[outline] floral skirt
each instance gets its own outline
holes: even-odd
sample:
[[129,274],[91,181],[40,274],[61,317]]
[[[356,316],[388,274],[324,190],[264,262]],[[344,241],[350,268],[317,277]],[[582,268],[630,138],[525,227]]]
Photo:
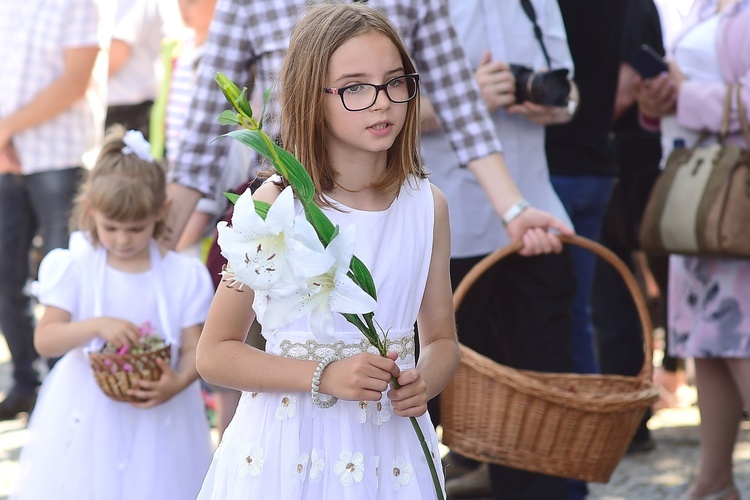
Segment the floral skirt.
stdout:
[[699,358],[714,357],[750,358],[750,260],[728,259],[713,259],[678,256],[671,256],[668,301],[669,324],[668,329],[670,354],[679,357],[695,357]]

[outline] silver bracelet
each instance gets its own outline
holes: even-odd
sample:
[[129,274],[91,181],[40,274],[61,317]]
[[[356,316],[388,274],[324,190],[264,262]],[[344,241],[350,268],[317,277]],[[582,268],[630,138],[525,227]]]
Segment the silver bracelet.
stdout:
[[321,361],[316,368],[312,379],[311,388],[311,394],[312,402],[317,406],[323,409],[331,408],[339,399],[331,395],[329,400],[321,400],[319,391],[320,387],[320,380],[323,371],[329,364],[339,360],[338,356],[331,355]]
[[530,206],[529,202],[522,198],[520,200],[511,205],[509,209],[503,214],[502,219],[503,224],[506,226],[522,213],[526,209]]

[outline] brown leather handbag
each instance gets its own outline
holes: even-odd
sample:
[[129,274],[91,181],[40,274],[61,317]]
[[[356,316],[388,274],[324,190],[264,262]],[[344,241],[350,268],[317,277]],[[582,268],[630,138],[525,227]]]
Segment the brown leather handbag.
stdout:
[[740,96],[740,87],[730,85],[727,91],[722,126],[716,144],[674,150],[668,158],[665,168],[652,189],[641,223],[639,238],[643,250],[652,254],[680,254],[724,258],[750,258],[750,151],[746,148],[724,144],[728,131],[732,95],[736,97],[741,126],[746,145],[750,145],[750,128],[747,115]]

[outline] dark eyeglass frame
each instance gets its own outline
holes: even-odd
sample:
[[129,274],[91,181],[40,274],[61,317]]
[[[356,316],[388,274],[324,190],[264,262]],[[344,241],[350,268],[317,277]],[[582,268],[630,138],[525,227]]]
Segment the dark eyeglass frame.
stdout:
[[[365,110],[371,107],[376,103],[381,90],[385,91],[386,95],[391,102],[396,103],[405,103],[414,99],[418,93],[419,85],[419,73],[411,73],[402,75],[392,78],[386,82],[379,85],[367,83],[360,83],[338,88],[333,88],[327,87],[323,89],[325,94],[334,94],[339,96],[343,105],[346,110],[355,112]],[[344,100],[344,93],[352,87],[357,87],[360,86],[367,86],[375,88],[375,92],[373,100],[368,106],[356,109],[352,109],[347,106]],[[394,81],[405,77],[409,77],[414,79],[416,89],[415,90],[414,95],[405,100],[394,100],[388,92],[388,86]]]

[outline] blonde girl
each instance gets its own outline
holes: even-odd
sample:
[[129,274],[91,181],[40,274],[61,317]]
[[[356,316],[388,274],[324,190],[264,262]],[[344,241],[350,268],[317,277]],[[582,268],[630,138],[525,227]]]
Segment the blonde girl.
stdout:
[[[193,499],[210,459],[211,441],[199,389],[194,358],[198,337],[212,294],[212,285],[202,262],[161,248],[155,240],[165,231],[164,214],[167,208],[164,170],[148,156],[148,144],[140,133],[116,128],[109,131],[98,161],[81,188],[75,204],[74,225],[79,230],[72,234],[69,249],[52,250],[40,266],[38,296],[45,311],[35,332],[35,345],[42,356],[62,358],[44,380],[37,405],[29,424],[29,439],[20,456],[20,480],[14,499]],[[172,348],[172,363],[160,362],[163,373],[158,382],[144,381],[129,393],[138,399],[133,404],[109,399],[96,383],[88,359],[88,352],[101,349],[106,341],[118,347],[137,344],[142,330],[150,325]]]

